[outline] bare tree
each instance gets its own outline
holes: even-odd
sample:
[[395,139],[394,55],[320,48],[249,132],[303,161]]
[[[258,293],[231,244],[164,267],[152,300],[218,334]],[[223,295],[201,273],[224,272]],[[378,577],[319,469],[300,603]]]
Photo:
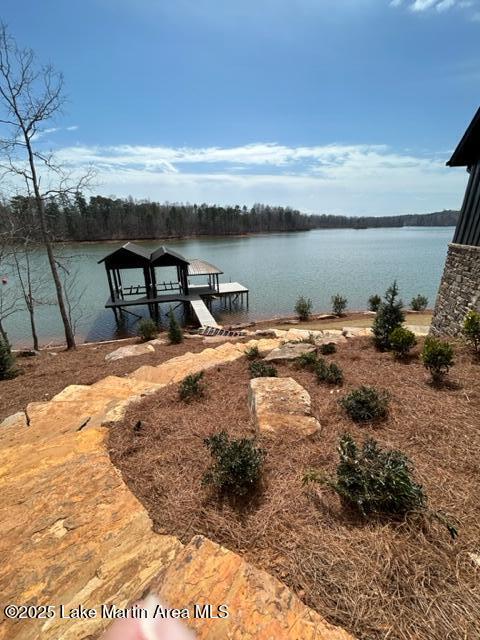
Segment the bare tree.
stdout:
[[[0,136],[0,149],[4,171],[26,182],[28,194],[32,196],[42,241],[45,247],[55,287],[57,301],[64,328],[67,349],[75,348],[75,339],[70,320],[61,279],[53,248],[52,235],[48,222],[45,205],[46,199],[54,195],[61,196],[79,191],[89,176],[82,178],[72,187],[68,187],[69,177],[62,166],[55,163],[54,157],[41,151],[36,143],[46,123],[52,120],[61,110],[64,101],[63,94],[63,77],[51,66],[41,66],[37,64],[33,51],[29,49],[20,49],[14,40],[8,33],[5,24],[0,24],[0,109],[0,124],[6,135]],[[44,190],[41,187],[42,177],[51,180],[55,176],[55,185]]]
[[22,309],[21,297],[17,288],[11,284],[9,274],[6,270],[10,271],[9,266],[9,260],[11,255],[9,239],[5,233],[0,235],[0,337],[7,343],[9,342],[5,325],[6,319]]

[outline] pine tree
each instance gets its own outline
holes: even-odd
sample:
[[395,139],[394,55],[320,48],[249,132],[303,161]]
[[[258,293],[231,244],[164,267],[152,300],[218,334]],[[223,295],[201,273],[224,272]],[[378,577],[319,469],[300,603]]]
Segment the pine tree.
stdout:
[[10,344],[0,336],[0,380],[5,380],[10,379],[16,376],[17,374],[15,367],[15,358],[11,351]]
[[398,287],[395,280],[392,285],[387,289],[384,300],[379,307],[372,327],[375,345],[382,350],[389,350],[391,347],[390,336],[394,329],[401,326],[404,321],[405,317],[403,310],[403,303],[401,299],[397,300],[398,294]]
[[169,327],[168,331],[169,339],[172,344],[180,344],[183,340],[183,334],[181,329],[177,321],[173,312],[172,308],[170,308],[169,313]]

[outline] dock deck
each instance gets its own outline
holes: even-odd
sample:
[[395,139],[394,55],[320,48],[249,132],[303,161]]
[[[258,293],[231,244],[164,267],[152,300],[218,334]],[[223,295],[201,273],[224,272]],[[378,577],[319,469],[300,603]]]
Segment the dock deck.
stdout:
[[218,290],[215,290],[207,286],[199,285],[189,285],[189,295],[184,295],[178,291],[153,297],[143,296],[136,298],[116,298],[114,301],[110,296],[105,305],[106,308],[116,309],[120,310],[125,307],[129,307],[147,305],[156,305],[167,303],[181,302],[190,304],[191,308],[203,328],[208,326],[218,328],[219,326],[205,303],[204,298],[209,299],[222,298],[224,297],[229,299],[231,308],[232,301],[246,294],[248,302],[248,288],[236,282],[231,282],[227,283],[219,283]]

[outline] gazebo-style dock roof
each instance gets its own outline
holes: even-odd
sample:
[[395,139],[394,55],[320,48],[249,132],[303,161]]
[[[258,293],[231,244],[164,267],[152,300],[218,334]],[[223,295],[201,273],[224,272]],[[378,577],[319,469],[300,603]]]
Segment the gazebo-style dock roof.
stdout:
[[[105,306],[112,309],[118,322],[124,312],[133,313],[126,308],[147,305],[151,316],[158,322],[160,314],[160,304],[178,302],[191,309],[202,327],[219,327],[210,311],[214,299],[220,299],[231,308],[236,303],[246,301],[248,306],[248,289],[239,283],[219,283],[219,276],[224,272],[209,262],[199,259],[189,259],[163,245],[152,251],[132,242],[127,242],[104,257],[98,262],[105,264],[110,294]],[[122,270],[138,269],[143,272],[143,283],[124,286],[122,280]],[[176,271],[176,280],[159,281],[157,277],[157,268],[174,267]],[[199,276],[208,276],[208,281],[200,284],[192,284],[189,279]]]

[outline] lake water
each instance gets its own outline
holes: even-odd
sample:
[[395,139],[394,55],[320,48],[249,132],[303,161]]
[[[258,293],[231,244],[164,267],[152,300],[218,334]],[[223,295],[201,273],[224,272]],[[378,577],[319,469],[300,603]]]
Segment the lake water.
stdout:
[[[382,294],[395,278],[398,282],[402,298],[407,302],[417,293],[426,294],[432,307],[439,285],[448,246],[455,228],[421,228],[408,227],[399,229],[327,230],[224,238],[212,237],[168,242],[168,246],[189,258],[203,258],[225,271],[220,281],[236,281],[250,288],[250,309],[238,309],[231,312],[214,307],[214,314],[220,323],[225,324],[292,314],[296,298],[302,294],[312,299],[315,311],[329,311],[331,295],[340,293],[348,298],[349,309],[366,309],[369,295],[376,293]],[[114,337],[118,334],[112,311],[103,308],[109,294],[105,271],[97,262],[123,243],[100,243],[70,244],[64,249],[67,254],[75,257],[76,289],[84,291],[81,301],[74,313],[77,317],[77,336],[79,340],[100,340]],[[38,331],[42,344],[61,341],[62,328],[57,309],[53,304],[37,306]],[[10,340],[17,346],[29,345],[29,326],[26,314],[20,312],[6,321]],[[52,303],[54,298],[44,254],[36,254],[37,276],[46,282],[42,298]],[[132,271],[124,277],[124,283],[140,283],[141,272]],[[135,318],[131,319],[125,331],[135,332]],[[153,249],[164,241],[139,243]],[[16,287],[15,278],[10,275],[7,287]],[[164,278],[163,270],[158,270],[160,280]]]

